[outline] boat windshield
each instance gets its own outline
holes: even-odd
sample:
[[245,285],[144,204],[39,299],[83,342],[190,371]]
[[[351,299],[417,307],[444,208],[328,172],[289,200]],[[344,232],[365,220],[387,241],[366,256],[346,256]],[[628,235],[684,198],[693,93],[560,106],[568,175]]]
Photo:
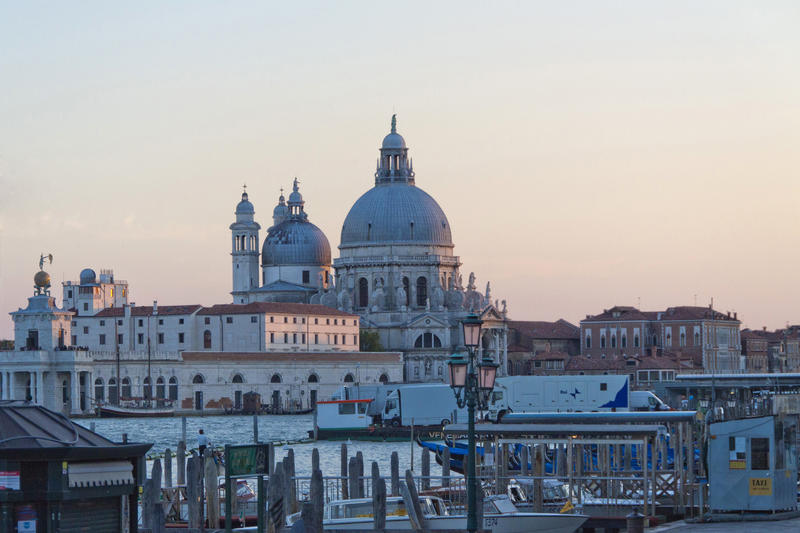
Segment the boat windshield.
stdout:
[[[373,518],[373,508],[371,500],[362,502],[339,502],[330,506],[330,519],[357,518]],[[386,516],[408,516],[402,500],[388,500],[386,503]]]

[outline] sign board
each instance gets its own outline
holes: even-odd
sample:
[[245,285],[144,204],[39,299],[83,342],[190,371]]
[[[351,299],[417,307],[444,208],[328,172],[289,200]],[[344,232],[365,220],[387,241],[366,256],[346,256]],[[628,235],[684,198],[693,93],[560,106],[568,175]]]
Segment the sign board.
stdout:
[[20,470],[14,471],[0,471],[0,490],[20,490]]
[[760,495],[772,495],[772,478],[749,478],[749,495],[753,496]]
[[228,457],[225,458],[228,476],[233,477],[244,475],[269,475],[269,444],[256,444],[252,445],[230,446],[227,449]]

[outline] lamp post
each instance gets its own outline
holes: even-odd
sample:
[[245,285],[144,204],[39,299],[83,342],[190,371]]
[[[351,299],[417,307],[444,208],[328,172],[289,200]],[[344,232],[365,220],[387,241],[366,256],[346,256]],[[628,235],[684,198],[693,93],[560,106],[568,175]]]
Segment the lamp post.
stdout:
[[478,531],[477,516],[476,438],[475,433],[475,408],[485,409],[494,384],[498,365],[486,354],[481,362],[476,362],[476,350],[479,345],[482,322],[478,316],[471,314],[462,323],[464,342],[468,352],[468,358],[454,354],[449,362],[450,384],[454,391],[459,408],[468,407],[468,457],[466,474],[467,478],[467,531],[472,532]]

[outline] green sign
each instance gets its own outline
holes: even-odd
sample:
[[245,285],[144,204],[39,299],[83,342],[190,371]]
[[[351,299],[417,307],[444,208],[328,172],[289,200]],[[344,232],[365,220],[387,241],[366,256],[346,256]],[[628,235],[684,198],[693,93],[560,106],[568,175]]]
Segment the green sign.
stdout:
[[228,476],[233,477],[243,475],[269,475],[269,444],[255,444],[253,445],[231,446],[227,447],[226,470]]

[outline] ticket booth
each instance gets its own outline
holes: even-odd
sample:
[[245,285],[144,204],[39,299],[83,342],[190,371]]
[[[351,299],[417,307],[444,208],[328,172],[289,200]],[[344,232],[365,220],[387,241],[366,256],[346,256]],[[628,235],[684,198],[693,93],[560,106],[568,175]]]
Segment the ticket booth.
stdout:
[[138,512],[138,487],[142,485],[144,473],[144,455],[152,444],[117,444],[74,423],[59,413],[24,402],[0,402],[0,531],[12,533],[63,533],[89,531],[100,533],[122,531],[124,522],[131,533],[137,532]]
[[797,417],[768,416],[725,421],[710,424],[708,449],[709,481],[709,504],[712,512],[731,512],[762,511],[777,512],[797,509]]

